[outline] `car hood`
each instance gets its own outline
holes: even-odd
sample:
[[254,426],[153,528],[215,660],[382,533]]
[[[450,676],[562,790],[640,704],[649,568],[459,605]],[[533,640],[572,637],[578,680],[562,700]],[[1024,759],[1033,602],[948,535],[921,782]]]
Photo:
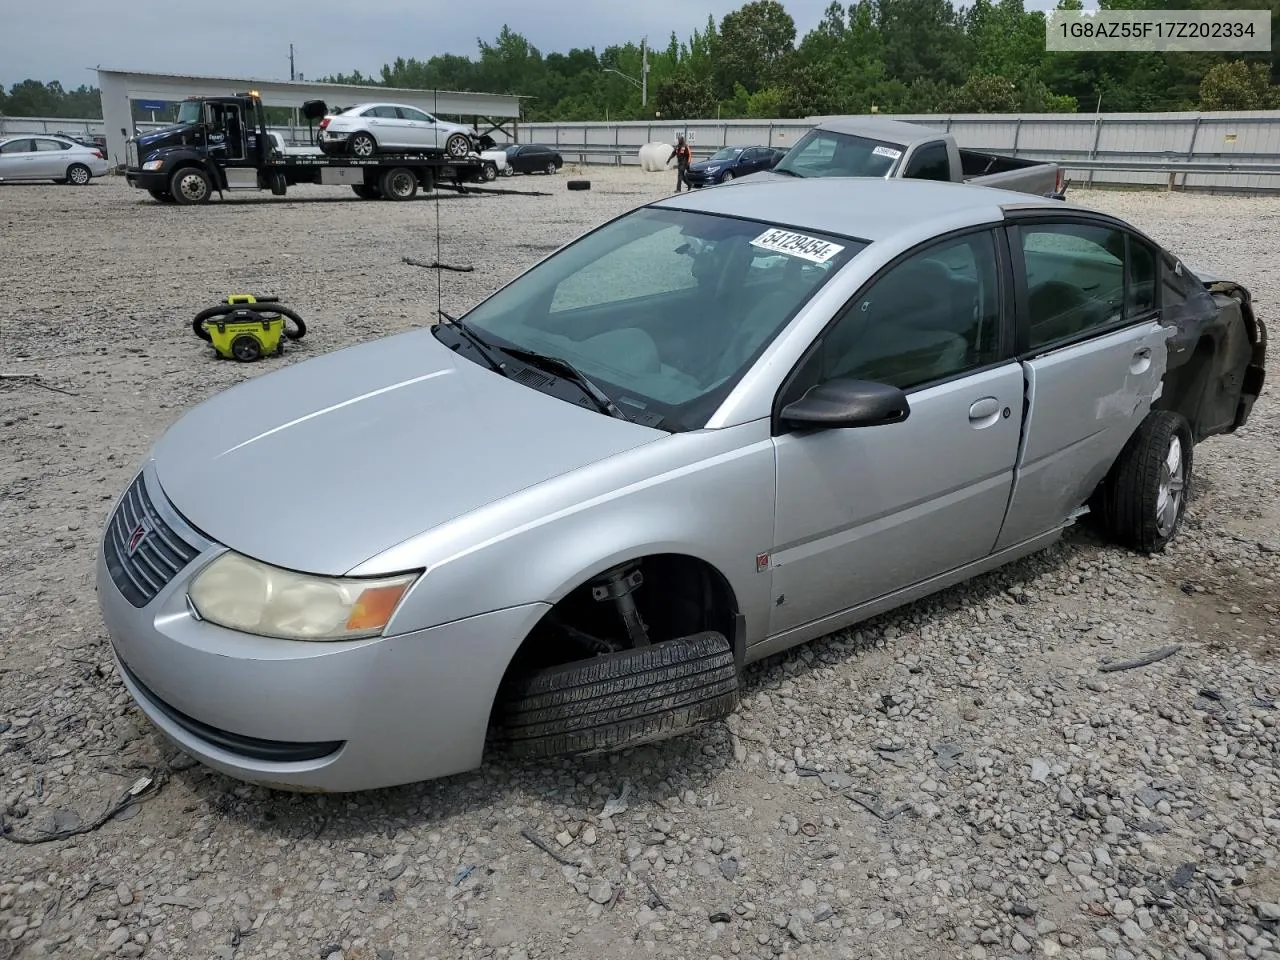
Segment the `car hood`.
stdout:
[[253,378],[198,405],[170,427],[153,448],[158,482],[179,513],[211,539],[261,561],[305,572],[340,575],[402,541],[531,486],[664,437],[664,432],[601,414],[519,384],[455,354],[424,329],[344,349]]

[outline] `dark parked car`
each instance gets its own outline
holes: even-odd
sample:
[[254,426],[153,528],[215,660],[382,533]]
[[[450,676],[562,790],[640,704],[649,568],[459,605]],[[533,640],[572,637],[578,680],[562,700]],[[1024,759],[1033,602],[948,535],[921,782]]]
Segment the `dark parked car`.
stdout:
[[772,169],[787,152],[759,145],[743,147],[725,147],[708,159],[690,165],[687,180],[691,186],[699,187],[717,184],[756,172]]
[[511,176],[517,173],[538,173],[555,174],[563,165],[563,157],[553,147],[541,144],[513,144],[506,147],[508,163],[503,175]]

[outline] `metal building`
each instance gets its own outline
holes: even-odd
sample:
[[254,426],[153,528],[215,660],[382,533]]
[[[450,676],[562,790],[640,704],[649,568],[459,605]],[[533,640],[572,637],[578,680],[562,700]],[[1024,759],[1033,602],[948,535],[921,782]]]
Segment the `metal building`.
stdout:
[[298,108],[307,100],[324,100],[327,104],[346,107],[372,100],[386,100],[405,104],[446,117],[463,117],[475,123],[482,134],[496,129],[515,141],[521,96],[449,91],[441,91],[246,78],[164,74],[152,72],[97,68],[109,156],[124,158],[126,140],[134,131],[130,101],[177,101],[190,96],[226,96],[256,90],[266,106]]

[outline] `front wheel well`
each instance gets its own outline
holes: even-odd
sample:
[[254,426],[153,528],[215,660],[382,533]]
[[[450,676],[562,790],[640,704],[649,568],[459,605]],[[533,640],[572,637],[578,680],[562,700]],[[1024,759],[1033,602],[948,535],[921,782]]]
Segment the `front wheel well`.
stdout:
[[714,566],[701,559],[681,554],[653,554],[626,561],[585,579],[554,604],[528,634],[508,665],[502,687],[516,675],[637,646],[633,638],[637,622],[623,613],[627,600],[619,601],[619,594],[632,599],[641,628],[651,644],[713,630],[735,643],[739,610],[735,594],[727,579]]

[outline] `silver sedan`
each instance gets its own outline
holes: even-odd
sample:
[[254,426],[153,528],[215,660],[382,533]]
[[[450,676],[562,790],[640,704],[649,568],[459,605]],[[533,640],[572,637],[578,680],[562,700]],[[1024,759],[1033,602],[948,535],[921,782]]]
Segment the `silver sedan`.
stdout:
[[[254,378],[192,409],[162,436],[110,515],[98,556],[98,598],[125,686],[153,724],[194,757],[239,779],[292,790],[350,791],[439,777],[478,766],[486,746],[532,758],[606,750],[664,739],[736,709],[742,666],[1043,549],[1088,510],[1116,544],[1158,552],[1175,536],[1187,506],[1194,445],[1244,425],[1264,383],[1265,331],[1243,286],[1201,277],[1130,224],[1087,209],[986,188],[921,180],[781,179],[666,198],[613,219],[545,259],[458,319],[353,347]],[[263,509],[247,509],[245,496],[284,490]]]
[[100,149],[83,145],[65,137],[46,135],[21,135],[0,140],[0,182],[45,180],[76,185],[87,185],[93,177],[106,176],[109,167],[105,154]]

